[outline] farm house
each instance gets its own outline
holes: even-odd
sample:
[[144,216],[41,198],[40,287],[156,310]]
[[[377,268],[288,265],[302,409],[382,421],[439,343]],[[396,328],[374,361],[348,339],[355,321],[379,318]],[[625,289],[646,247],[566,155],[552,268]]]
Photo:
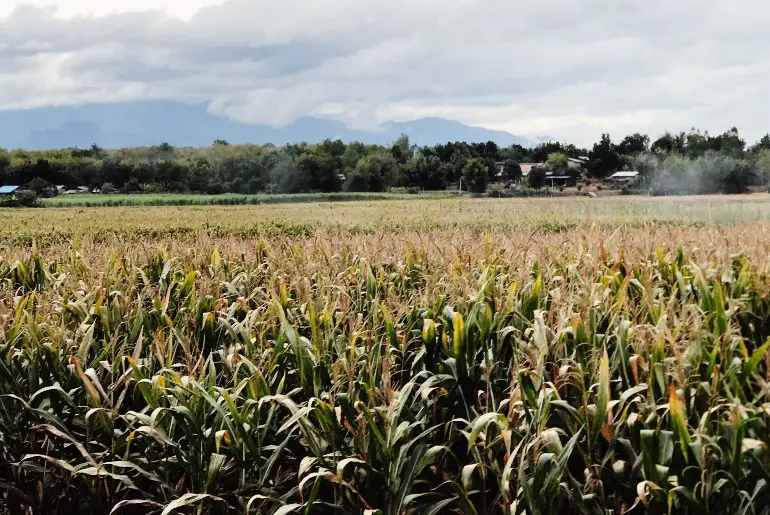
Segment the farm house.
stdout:
[[0,196],[9,196],[15,193],[19,188],[19,186],[0,186]]
[[634,181],[639,175],[639,171],[621,171],[615,173],[606,179],[608,180],[606,181],[621,184],[628,183]]

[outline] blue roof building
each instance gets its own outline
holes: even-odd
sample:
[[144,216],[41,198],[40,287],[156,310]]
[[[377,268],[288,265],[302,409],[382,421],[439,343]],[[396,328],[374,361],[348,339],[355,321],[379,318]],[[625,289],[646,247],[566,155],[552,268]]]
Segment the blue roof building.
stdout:
[[18,190],[20,186],[0,186],[0,195],[6,195],[11,194]]

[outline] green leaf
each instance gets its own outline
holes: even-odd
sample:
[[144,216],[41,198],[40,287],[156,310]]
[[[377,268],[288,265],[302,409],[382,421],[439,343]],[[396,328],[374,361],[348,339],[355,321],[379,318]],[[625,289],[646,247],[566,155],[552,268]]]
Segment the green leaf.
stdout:
[[591,443],[595,442],[601,430],[603,424],[607,421],[608,415],[608,406],[610,398],[610,382],[609,359],[607,351],[605,346],[600,362],[598,390],[597,397],[596,412],[591,424],[590,431],[591,429],[590,437]]
[[161,513],[161,515],[167,515],[181,508],[199,503],[204,500],[209,500],[224,503],[224,500],[219,497],[208,494],[198,494],[188,493],[173,501],[166,506]]
[[670,413],[673,429],[679,439],[680,444],[683,456],[686,462],[688,461],[688,448],[691,441],[684,408],[677,394],[675,387],[672,384],[669,389],[669,403]]
[[749,359],[745,364],[743,370],[744,377],[749,378],[752,374],[761,361],[764,355],[770,346],[770,336],[765,344],[756,349],[752,355]]
[[489,424],[494,423],[501,428],[507,427],[507,419],[501,414],[494,412],[489,412],[478,417],[472,422],[470,434],[468,436],[468,450],[472,449],[481,432],[485,431]]

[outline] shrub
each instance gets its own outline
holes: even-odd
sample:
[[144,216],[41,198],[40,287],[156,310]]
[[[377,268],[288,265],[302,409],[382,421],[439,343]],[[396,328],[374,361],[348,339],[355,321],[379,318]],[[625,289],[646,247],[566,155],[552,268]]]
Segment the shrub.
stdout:
[[35,192],[30,190],[18,190],[11,195],[0,196],[0,207],[36,207],[39,203],[38,198]]
[[18,200],[20,206],[25,207],[33,207],[39,204],[38,198],[34,191],[26,190],[20,190],[16,192],[16,196]]
[[[127,193],[133,193],[141,191],[142,187],[137,178],[132,176],[126,183],[123,190]],[[102,192],[104,192],[104,188],[102,188]]]
[[108,182],[107,182],[103,184],[101,188],[101,192],[105,194],[113,194],[117,191],[115,187],[112,183]]

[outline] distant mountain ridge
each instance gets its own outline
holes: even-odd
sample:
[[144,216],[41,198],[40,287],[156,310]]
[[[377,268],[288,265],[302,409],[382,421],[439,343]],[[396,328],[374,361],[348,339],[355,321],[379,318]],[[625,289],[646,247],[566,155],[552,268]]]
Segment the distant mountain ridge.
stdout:
[[376,144],[390,144],[402,134],[408,134],[412,143],[419,145],[433,145],[450,141],[482,142],[493,141],[502,146],[517,144],[530,147],[538,142],[502,131],[470,126],[451,120],[439,118],[426,118],[405,122],[388,122],[371,131],[353,129],[338,121],[324,118],[304,117],[284,127],[279,128],[257,124],[244,124],[209,113],[206,104],[187,104],[164,101],[143,101],[137,102],[48,107],[23,110],[0,111],[0,148],[42,150],[72,147],[88,148],[94,143],[107,148],[131,147],[155,145],[165,142],[178,146],[208,146],[216,139],[222,139],[234,144],[246,143],[283,145],[287,143],[316,142],[329,138]]

